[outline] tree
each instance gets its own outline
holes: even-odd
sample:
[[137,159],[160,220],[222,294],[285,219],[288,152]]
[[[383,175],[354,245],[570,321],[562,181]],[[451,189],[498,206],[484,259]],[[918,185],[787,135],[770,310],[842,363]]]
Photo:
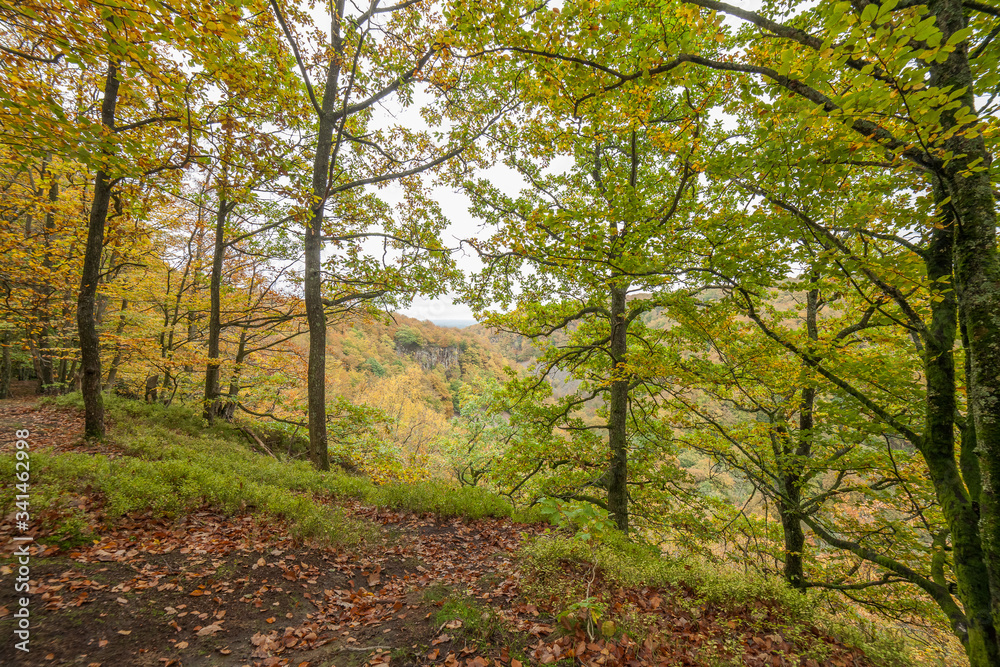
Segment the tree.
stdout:
[[[99,313],[98,285],[102,277],[103,247],[109,212],[114,201],[114,216],[125,210],[114,190],[128,178],[141,178],[180,169],[191,156],[191,146],[177,126],[187,116],[187,99],[193,93],[179,65],[166,54],[161,42],[172,39],[175,46],[198,42],[209,26],[220,32],[239,17],[224,7],[217,16],[205,17],[160,5],[125,5],[112,8],[84,5],[67,8],[61,4],[36,2],[1,7],[4,24],[20,43],[14,48],[4,47],[5,56],[57,69],[63,60],[84,74],[81,80],[101,91],[100,113],[96,120],[88,108],[64,108],[67,97],[49,92],[36,78],[16,78],[6,92],[4,102],[15,122],[5,123],[2,144],[32,146],[28,154],[50,153],[78,160],[94,172],[92,197],[87,215],[87,234],[77,302],[82,393],[85,405],[85,432],[88,437],[102,437],[104,433],[100,347],[96,320]],[[105,72],[102,78],[91,79],[97,70]],[[147,96],[139,92],[144,89],[156,92]]]
[[[698,113],[703,102],[687,90],[676,96],[660,97],[647,121],[631,120],[631,129],[618,130],[614,106],[607,115],[595,113],[575,122],[559,119],[526,123],[501,139],[508,148],[507,165],[517,170],[529,187],[516,199],[484,181],[466,184],[479,216],[499,230],[487,240],[472,242],[487,266],[471,280],[466,299],[474,304],[487,325],[525,336],[543,348],[532,379],[519,383],[527,397],[558,373],[576,389],[569,396],[538,407],[536,417],[550,430],[557,428],[567,442],[539,457],[550,470],[565,468],[562,479],[545,487],[545,494],[564,499],[588,502],[608,511],[621,531],[630,530],[630,497],[657,496],[664,503],[670,468],[661,465],[670,437],[657,424],[662,333],[647,328],[641,316],[664,304],[679,276],[675,240],[668,230],[683,229],[696,201],[696,161],[703,120]],[[578,412],[597,403],[599,419],[585,419]],[[550,165],[566,156],[572,164],[562,173]],[[516,306],[509,313],[490,311],[493,302]],[[625,96],[616,102],[627,109],[634,100]],[[594,433],[605,431],[606,443]]]
[[[600,46],[618,41],[617,5],[571,5],[533,17],[531,32],[509,7],[493,7],[488,20],[498,23],[496,49],[527,54],[561,69],[557,87],[575,110],[590,108],[623,90],[646,86],[667,90],[687,82],[699,69],[734,75],[729,111],[763,114],[779,111],[811,133],[778,163],[755,155],[757,170],[743,179],[754,196],[767,197],[774,205],[790,204],[772,189],[757,186],[784,164],[823,167],[832,162],[859,168],[877,167],[911,178],[913,193],[929,192],[936,213],[924,216],[926,198],[918,198],[917,217],[930,226],[922,253],[932,291],[933,314],[922,324],[908,314],[908,325],[926,330],[927,428],[923,436],[904,427],[904,436],[920,446],[951,529],[949,539],[956,550],[956,574],[969,625],[955,616],[955,627],[974,665],[998,662],[996,625],[1000,587],[996,587],[998,517],[990,483],[999,461],[993,435],[999,346],[990,318],[998,309],[994,195],[990,186],[989,117],[976,114],[976,94],[992,88],[996,75],[996,53],[989,48],[995,36],[991,21],[997,10],[981,2],[865,2],[791,6],[781,18],[775,5],[756,13],[712,0],[692,0],[673,9],[657,8],[659,19],[629,36],[630,45],[644,59],[624,66],[606,57]],[[963,467],[972,476],[964,479],[954,457],[954,416],[957,403],[951,349],[959,316],[968,335],[969,396],[974,434],[966,429],[966,442],[976,441],[982,485],[971,466]],[[887,298],[905,310],[898,286],[861,271]],[[750,23],[731,42],[718,11]],[[834,225],[809,225],[835,252],[845,252],[841,243],[823,233]],[[687,33],[673,41],[661,39],[662,26],[671,24]],[[852,396],[877,416],[881,408],[858,394]],[[792,206],[791,214],[811,219],[805,208]],[[635,11],[649,10],[644,3],[635,3]],[[709,166],[727,172],[724,162]],[[818,177],[802,182],[816,187]]]
[[[453,269],[438,236],[445,222],[420,179],[420,174],[442,165],[468,149],[497,112],[487,97],[462,92],[477,80],[471,72],[452,71],[442,17],[425,1],[386,6],[374,1],[367,8],[350,11],[342,0],[331,6],[329,40],[315,59],[302,53],[294,19],[306,21],[301,13],[274,0],[270,6],[295,58],[316,123],[311,178],[303,187],[304,259],[304,299],[309,332],[308,408],[310,455],[317,469],[328,469],[326,399],[326,327],[329,314],[364,309],[372,312],[404,303],[416,293],[441,294]],[[418,84],[426,84],[427,91],[437,96],[420,111],[433,124],[447,113],[454,122],[446,147],[437,146],[429,134],[398,126],[378,130],[373,123],[374,110],[391,100],[403,108],[413,107]],[[370,189],[390,182],[402,188],[402,203],[397,214]],[[365,253],[369,241],[382,247],[382,252]],[[330,242],[337,251],[323,254]]]

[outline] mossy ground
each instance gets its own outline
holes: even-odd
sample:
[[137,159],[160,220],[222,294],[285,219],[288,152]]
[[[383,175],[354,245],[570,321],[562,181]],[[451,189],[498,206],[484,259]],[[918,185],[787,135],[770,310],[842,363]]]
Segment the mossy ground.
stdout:
[[[44,428],[31,439],[32,531],[40,546],[33,557],[33,605],[37,605],[31,657],[12,654],[10,641],[0,647],[0,662],[19,664],[239,665],[464,664],[566,663],[611,664],[627,658],[656,663],[658,646],[668,640],[681,647],[675,664],[763,664],[774,655],[790,664],[904,664],[893,647],[867,642],[870,659],[854,648],[860,638],[822,629],[806,598],[774,581],[717,572],[694,561],[667,560],[648,548],[612,538],[593,547],[559,532],[539,537],[546,527],[513,521],[534,516],[517,513],[505,500],[480,489],[457,488],[442,482],[376,484],[345,472],[319,473],[303,462],[253,453],[237,430],[225,423],[210,427],[190,410],[111,399],[108,410],[113,427],[106,443],[64,443],[46,448]],[[11,562],[0,573],[0,632],[9,637],[14,603]],[[0,405],[0,427],[6,432],[33,425],[30,410],[4,416]],[[14,476],[11,442],[0,443],[0,479]],[[48,419],[58,410],[73,420],[77,402],[71,396],[43,409]],[[14,506],[13,486],[5,485],[0,505],[6,516]],[[14,533],[14,525],[5,519],[0,532]]]

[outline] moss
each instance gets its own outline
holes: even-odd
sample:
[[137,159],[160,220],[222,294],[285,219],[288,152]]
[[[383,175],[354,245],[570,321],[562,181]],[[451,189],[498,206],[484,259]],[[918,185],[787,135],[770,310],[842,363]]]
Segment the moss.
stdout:
[[[619,533],[613,531],[593,546],[558,534],[545,535],[524,546],[520,554],[524,590],[537,599],[556,599],[567,608],[584,597],[584,587],[578,578],[568,577],[561,565],[567,562],[597,568],[606,580],[623,587],[653,586],[667,589],[688,588],[695,593],[694,605],[699,607],[709,604],[736,611],[749,605],[766,609],[782,623],[784,633],[791,642],[811,627],[816,627],[845,643],[859,648],[876,663],[888,667],[902,667],[914,664],[901,638],[861,627],[852,619],[831,616],[818,611],[818,593],[803,594],[791,588],[782,579],[728,568],[693,557],[678,558],[666,557],[650,546],[628,540]],[[630,634],[641,633],[643,624],[640,619],[623,619]],[[715,657],[726,660],[724,651]]]
[[489,641],[495,636],[502,634],[502,626],[497,612],[490,607],[479,604],[473,599],[467,596],[459,594],[453,594],[443,599],[441,609],[435,614],[435,624],[449,628],[449,632],[472,640]]
[[[228,514],[249,511],[286,520],[294,537],[350,546],[379,539],[379,530],[372,524],[352,518],[322,500],[326,498],[355,498],[377,506],[476,519],[486,517],[513,517],[539,520],[537,515],[516,512],[508,501],[483,489],[455,486],[439,481],[377,485],[365,478],[340,472],[319,472],[305,461],[280,461],[249,451],[240,432],[224,421],[211,426],[195,411],[182,405],[162,406],[109,395],[106,404],[113,427],[109,440],[128,455],[112,459],[99,455],[65,453],[50,455],[38,451],[32,454],[33,501],[57,507],[61,498],[87,486],[104,494],[106,515],[110,520],[134,512],[151,512],[158,516],[175,517],[208,504]],[[79,393],[46,399],[49,403],[67,407],[81,407]],[[13,505],[14,488],[0,490],[0,508],[8,512]],[[0,456],[0,474],[13,475],[13,456]],[[72,527],[66,527],[65,538],[74,539]]]

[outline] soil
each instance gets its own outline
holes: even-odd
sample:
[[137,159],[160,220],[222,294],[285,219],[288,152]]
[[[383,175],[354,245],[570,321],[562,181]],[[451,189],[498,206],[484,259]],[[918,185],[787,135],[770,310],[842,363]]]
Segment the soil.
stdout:
[[[149,515],[130,515],[108,527],[100,496],[81,489],[77,507],[92,525],[105,525],[90,543],[63,549],[40,527],[30,546],[30,653],[15,649],[20,593],[15,591],[19,565],[13,512],[0,519],[0,666],[177,667],[275,666],[326,667],[443,665],[447,667],[520,667],[525,664],[602,665],[702,665],[712,645],[735,647],[742,664],[758,667],[794,664],[838,667],[871,665],[860,653],[814,631],[809,641],[827,646],[823,662],[798,656],[798,648],[765,620],[749,626],[740,614],[698,606],[690,590],[621,589],[567,563],[565,577],[592,578],[594,598],[623,614],[630,608],[644,613],[653,632],[641,645],[620,633],[606,636],[573,618],[558,618],[559,603],[525,599],[516,556],[522,540],[544,529],[491,518],[477,521],[375,508],[352,501],[338,503],[348,512],[384,527],[382,541],[357,551],[294,543],[281,523],[267,523],[249,515],[224,516],[207,507],[172,521]],[[30,398],[0,400],[0,451],[13,448],[15,429],[29,428],[34,442],[58,451],[83,451],[117,457],[122,453],[106,445],[83,445],[78,438],[83,423],[74,411],[38,406]],[[439,619],[443,597],[466,600],[494,621],[488,633],[473,633],[457,619]]]

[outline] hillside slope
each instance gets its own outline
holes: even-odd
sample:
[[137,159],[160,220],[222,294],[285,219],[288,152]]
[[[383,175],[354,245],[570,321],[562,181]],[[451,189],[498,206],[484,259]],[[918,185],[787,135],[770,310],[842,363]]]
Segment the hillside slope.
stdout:
[[438,483],[372,485],[368,480],[336,473],[320,474],[303,464],[250,453],[230,426],[207,427],[185,410],[111,400],[114,428],[107,444],[83,447],[71,435],[80,417],[76,410],[18,401],[0,401],[0,475],[14,475],[14,432],[30,431],[31,517],[27,531],[13,523],[14,489],[4,486],[0,580],[0,634],[10,637],[16,620],[14,536],[30,536],[31,652],[16,653],[11,641],[0,643],[0,663],[23,665],[293,665],[315,667],[366,665],[520,666],[529,664],[827,666],[903,664],[885,653],[871,659],[819,628],[806,600],[779,584],[715,573],[694,563],[669,562],[637,546],[610,542],[594,547],[526,520],[502,500],[476,489],[457,489]]

